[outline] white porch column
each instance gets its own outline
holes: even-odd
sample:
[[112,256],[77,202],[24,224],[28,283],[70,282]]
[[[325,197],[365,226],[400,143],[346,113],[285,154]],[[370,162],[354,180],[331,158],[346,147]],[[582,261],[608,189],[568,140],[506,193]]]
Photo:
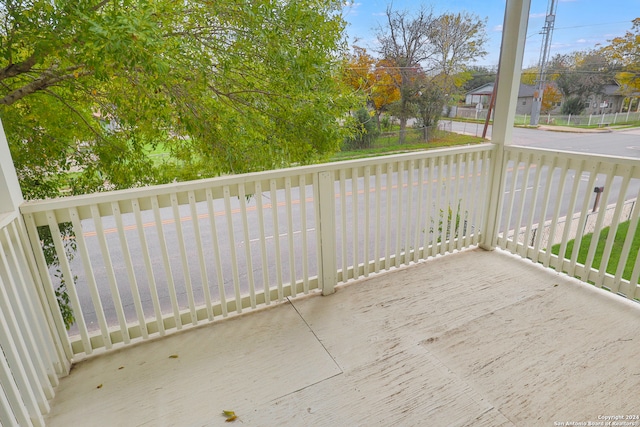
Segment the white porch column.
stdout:
[[530,6],[530,0],[507,0],[502,35],[502,41],[495,106],[494,119],[492,129],[492,142],[497,145],[492,162],[492,177],[490,185],[490,195],[485,214],[483,232],[480,245],[483,249],[490,250],[494,248],[497,238],[498,215],[500,214],[503,201],[504,191],[503,185],[505,168],[503,164],[504,154],[504,146],[511,144],[513,127],[517,102]]
[[0,213],[16,212],[23,201],[22,193],[20,187],[4,131],[1,120],[0,122]]

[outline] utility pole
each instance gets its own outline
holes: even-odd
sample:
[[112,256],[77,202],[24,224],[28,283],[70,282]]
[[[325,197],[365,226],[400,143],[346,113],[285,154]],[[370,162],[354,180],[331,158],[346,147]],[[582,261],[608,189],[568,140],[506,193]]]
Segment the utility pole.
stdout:
[[557,5],[557,0],[549,0],[547,15],[545,21],[545,23],[541,32],[543,39],[541,47],[539,63],[539,69],[533,101],[530,125],[537,126],[539,120],[542,100],[546,77],[546,70],[545,69],[550,49],[552,36],[554,28]]

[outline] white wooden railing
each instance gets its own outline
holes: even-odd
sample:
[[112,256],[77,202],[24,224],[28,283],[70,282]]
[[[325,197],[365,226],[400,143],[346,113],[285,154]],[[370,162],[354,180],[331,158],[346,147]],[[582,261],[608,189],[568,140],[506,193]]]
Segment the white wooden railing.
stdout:
[[[491,144],[319,165],[45,201],[26,203],[21,207],[49,306],[57,311],[55,290],[64,282],[75,321],[68,334],[73,354],[90,354],[95,350],[124,344],[249,310],[317,289],[328,295],[336,284],[477,244],[485,210],[491,155],[495,149]],[[43,248],[43,231],[49,231],[53,239],[44,247],[58,257],[57,268],[49,266]],[[61,316],[55,318],[59,336],[68,337]]]
[[[503,185],[504,195],[497,243],[499,247],[573,276],[631,299],[639,299],[638,278],[640,274],[640,255],[637,250],[632,251],[632,243],[636,234],[640,209],[636,201],[640,195],[640,160],[608,156],[601,156],[517,147],[506,147],[503,167],[505,171]],[[598,265],[594,262],[599,238],[604,239],[603,230],[610,226],[602,252],[602,260]],[[628,231],[621,242],[615,243],[616,230],[623,221],[629,221]],[[621,253],[617,267],[609,267],[616,272],[607,273],[607,267],[613,249]],[[633,265],[632,273],[626,278],[622,277],[624,269],[629,260]],[[578,251],[581,245],[585,246],[586,258],[579,262]],[[593,234],[587,250],[582,238],[589,234]],[[573,240],[573,249],[568,251],[567,246]],[[593,191],[603,189],[599,196]],[[555,241],[560,243],[553,250]]]
[[44,291],[32,274],[35,269],[35,264],[28,245],[24,225],[20,216],[15,213],[0,214],[0,425],[44,425],[43,415],[49,411],[48,399],[53,398],[54,388],[58,383],[58,376],[66,374],[69,367],[57,335],[50,328],[53,323],[51,311],[43,310],[42,299]]
[[[631,159],[504,146],[501,165],[492,164],[499,152],[492,144],[481,145],[303,167],[22,204],[21,214],[4,214],[0,223],[0,334],[2,338],[0,420],[17,420],[21,424],[40,425],[59,375],[65,375],[73,358],[137,341],[268,305],[302,293],[319,292],[330,294],[338,284],[483,243],[484,247],[493,245],[632,299],[639,299],[640,255],[631,249],[640,213],[636,200],[640,194],[640,161]],[[606,265],[615,244],[611,232],[606,239],[602,264],[594,263],[597,238],[608,225],[613,231],[623,221],[631,221],[615,273],[606,273]],[[67,332],[55,293],[63,280],[76,323]],[[580,261],[577,253],[587,229],[595,235],[585,260]],[[494,188],[493,165],[501,177],[497,197],[487,189]],[[594,187],[605,187],[594,213]],[[630,276],[623,277],[623,267],[630,258],[635,264]],[[496,234],[484,235],[489,223],[496,222]],[[570,240],[575,240],[573,251],[567,249]],[[498,212],[490,222],[489,212]]]

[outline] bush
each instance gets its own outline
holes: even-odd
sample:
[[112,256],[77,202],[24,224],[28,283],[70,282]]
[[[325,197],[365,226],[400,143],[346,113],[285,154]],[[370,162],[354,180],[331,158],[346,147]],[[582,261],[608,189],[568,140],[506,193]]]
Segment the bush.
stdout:
[[355,112],[354,116],[355,120],[353,124],[353,129],[352,136],[345,139],[343,146],[344,149],[356,149],[371,148],[380,133],[374,120],[370,115],[367,109],[361,108]]
[[561,114],[566,115],[579,115],[583,112],[586,107],[585,103],[583,102],[581,98],[577,96],[573,96],[566,100],[563,104],[561,108]]

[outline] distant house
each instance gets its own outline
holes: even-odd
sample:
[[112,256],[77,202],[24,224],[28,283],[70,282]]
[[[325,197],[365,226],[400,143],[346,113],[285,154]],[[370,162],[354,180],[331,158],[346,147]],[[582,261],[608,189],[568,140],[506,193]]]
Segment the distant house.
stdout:
[[[638,101],[640,97],[640,93],[636,92],[632,93],[623,93],[623,88],[616,82],[604,85],[600,93],[589,96],[585,114],[604,114],[622,112],[625,106],[627,104],[627,108],[635,106],[637,110],[639,105]],[[629,99],[628,103],[624,104],[626,99]]]
[[[477,107],[479,103],[481,108],[487,108],[489,104],[494,87],[494,83],[488,83],[466,93],[465,100],[465,104],[470,107]],[[516,114],[531,114],[532,107],[535,90],[535,86],[530,85],[520,84],[516,110]]]
[[[482,108],[487,108],[494,88],[494,83],[488,83],[468,92],[465,97],[465,104],[469,107],[477,107],[480,103]],[[516,114],[523,115],[530,115],[532,110],[533,101],[536,88],[532,85],[520,84],[516,109]]]

